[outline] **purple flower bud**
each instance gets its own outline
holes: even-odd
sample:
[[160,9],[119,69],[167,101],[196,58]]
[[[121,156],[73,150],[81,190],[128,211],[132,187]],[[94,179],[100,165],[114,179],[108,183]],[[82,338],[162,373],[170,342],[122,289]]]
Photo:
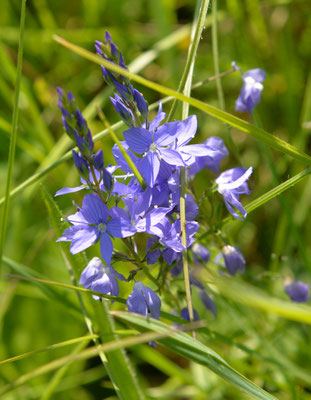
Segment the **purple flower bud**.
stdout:
[[103,47],[103,43],[101,41],[95,40],[95,49],[96,53],[103,57],[104,57],[104,54],[102,48]]
[[109,192],[112,188],[113,181],[112,174],[105,168],[103,168],[102,170],[103,176],[103,180],[104,186]]
[[285,290],[288,295],[292,301],[299,303],[307,302],[308,301],[310,296],[309,293],[309,285],[304,283],[300,281],[295,281],[285,286]]
[[132,112],[123,102],[121,97],[115,94],[115,97],[110,97],[110,99],[115,109],[120,115],[125,124],[132,128],[135,126],[134,123],[134,117]]
[[217,310],[215,302],[212,299],[205,290],[202,290],[199,295],[202,302],[206,308],[207,309],[216,317],[217,313]]
[[[265,80],[266,76],[265,71],[259,68],[255,68],[257,69],[252,69],[241,75],[244,82],[238,98],[236,101],[235,107],[236,111],[244,112],[246,111],[252,114],[254,107],[260,102],[261,98],[261,93],[263,89],[263,84],[261,83]],[[238,68],[235,64],[235,69],[239,69]]]
[[198,243],[195,243],[192,247],[194,261],[197,265],[198,264],[202,261],[205,263],[208,263],[210,258],[210,253],[208,249],[202,245]]
[[104,161],[103,152],[101,148],[95,155],[92,155],[92,159],[95,167],[98,171],[101,171],[103,169],[104,165]]
[[72,152],[72,154],[74,163],[80,174],[83,178],[87,179],[89,175],[88,163],[87,162],[81,155],[81,154],[76,153],[73,149]]
[[[180,315],[181,317],[182,318],[188,321],[190,321],[190,319],[189,312],[187,307],[183,308]],[[193,311],[194,321],[198,321],[200,319],[198,314],[196,310],[194,308]]]
[[228,272],[231,276],[235,276],[237,272],[241,273],[245,273],[245,268],[246,262],[243,256],[240,252],[239,250],[232,246],[228,245],[223,247],[222,253],[224,258],[226,268],[227,268]]
[[135,102],[136,102],[137,106],[137,107],[139,111],[143,117],[146,122],[148,119],[148,106],[143,96],[138,90],[134,89],[133,93]]
[[159,319],[161,306],[161,301],[157,294],[154,291],[147,287],[141,282],[135,282],[132,293],[129,296],[126,302],[129,310],[131,312],[137,313],[148,317],[148,312],[154,319]]

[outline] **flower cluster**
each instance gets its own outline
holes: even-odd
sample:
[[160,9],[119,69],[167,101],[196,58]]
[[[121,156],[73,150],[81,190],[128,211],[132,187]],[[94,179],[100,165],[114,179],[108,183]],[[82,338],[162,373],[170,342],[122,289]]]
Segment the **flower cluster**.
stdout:
[[[182,271],[182,253],[185,248],[181,239],[180,204],[180,168],[186,167],[188,181],[192,181],[197,173],[206,167],[214,173],[219,171],[221,160],[229,154],[223,140],[217,137],[210,137],[202,144],[190,143],[197,133],[197,118],[194,114],[182,121],[164,122],[166,115],[160,103],[157,115],[151,121],[145,97],[134,88],[127,77],[102,68],[104,79],[116,92],[110,99],[115,109],[128,128],[123,132],[124,140],[121,144],[143,179],[146,186],[141,185],[117,145],[111,149],[117,165],[105,167],[102,150],[95,152],[92,136],[87,124],[77,106],[72,94],[59,89],[59,104],[66,132],[73,139],[79,150],[73,152],[73,159],[81,178],[81,185],[74,188],[64,188],[56,192],[57,196],[85,189],[88,191],[76,212],[65,219],[71,224],[57,241],[71,242],[70,249],[72,254],[79,253],[99,242],[101,258],[93,258],[82,273],[80,283],[95,292],[94,299],[100,299],[99,293],[114,296],[119,294],[118,281],[134,281],[133,289],[126,302],[129,311],[156,318],[160,316],[161,300],[156,292],[135,278],[137,273],[157,262],[174,277]],[[245,218],[247,214],[240,201],[240,195],[250,193],[247,182],[252,172],[252,168],[235,167],[221,173],[210,188],[210,193],[216,202],[215,191],[223,196],[225,205],[233,217],[240,219]],[[193,192],[185,195],[186,211],[186,247],[192,247],[193,264],[208,263],[210,256],[209,251],[199,243],[195,243],[195,236],[200,227],[200,207]],[[126,69],[123,57],[107,31],[104,43],[97,41],[95,47],[98,55]],[[231,245],[223,248],[222,253],[229,276],[244,272],[245,261],[241,253]],[[190,283],[199,290],[199,295],[206,308],[216,315],[216,306],[204,287],[190,271]],[[136,264],[138,269],[130,272],[127,279],[111,265],[121,259]],[[122,239],[130,251],[130,256],[114,251],[114,238]],[[138,249],[134,237],[141,234],[147,236],[146,249]],[[245,96],[248,109],[256,103],[252,89],[251,96],[253,103]],[[243,78],[247,85],[250,74],[246,73]],[[165,281],[165,275],[159,274],[159,280]],[[145,255],[141,260],[139,253],[143,251]],[[187,319],[187,311],[183,311],[183,316]],[[248,87],[243,91],[248,93]]]

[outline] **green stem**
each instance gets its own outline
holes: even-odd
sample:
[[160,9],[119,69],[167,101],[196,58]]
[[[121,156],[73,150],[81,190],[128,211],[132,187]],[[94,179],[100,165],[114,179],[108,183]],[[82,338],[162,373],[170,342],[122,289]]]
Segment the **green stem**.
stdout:
[[[193,27],[196,28],[191,31],[195,33],[192,36],[193,38],[190,45],[186,64],[183,73],[177,92],[179,93],[183,91],[186,82],[191,68],[196,56],[197,51],[201,36],[204,28],[207,11],[209,6],[210,0],[202,0],[202,1],[198,16],[197,21],[195,21]],[[177,106],[177,101],[180,100],[175,97],[167,118],[167,121],[171,121],[175,113]]]
[[[212,13],[212,50],[213,54],[214,70],[216,77],[216,85],[219,104],[221,110],[225,110],[225,100],[221,81],[220,76],[219,57],[218,38],[218,32],[217,9],[217,0],[213,0]],[[228,125],[227,129],[227,133],[226,138],[229,149],[237,161],[241,164],[238,152],[238,148],[232,138],[231,129]],[[232,72],[236,71],[233,68]]]
[[159,284],[155,277],[152,275],[148,269],[140,259],[136,252],[134,250],[130,243],[125,239],[123,239],[124,244],[126,245],[134,259],[138,266],[142,269],[145,274],[149,279],[151,281],[158,287],[156,288],[160,288]]
[[192,85],[191,89],[195,89],[204,85],[205,84],[212,82],[216,80],[218,80],[236,71],[234,69],[230,69],[232,70],[225,71],[221,73],[219,73],[213,76],[198,82]]
[[15,90],[15,97],[13,109],[12,122],[12,131],[9,150],[8,165],[7,178],[6,182],[5,195],[4,206],[2,214],[1,222],[0,243],[0,269],[1,269],[3,249],[7,227],[9,210],[10,204],[10,193],[12,181],[14,161],[15,157],[15,153],[17,134],[18,112],[18,107],[20,91],[21,80],[22,72],[23,50],[24,38],[24,32],[26,9],[26,1],[28,0],[23,0],[21,8],[20,26],[19,45],[18,53],[17,70]]
[[[204,28],[204,24],[209,4],[209,0],[202,0],[201,2],[197,1],[197,8],[200,6],[197,16],[193,24],[192,35],[193,38],[188,51],[188,55],[186,64],[181,81],[179,86],[178,91],[182,90],[185,95],[190,96],[191,92],[192,81],[195,58],[202,32]],[[188,310],[190,322],[194,321],[194,315],[191,294],[191,290],[188,261],[187,252],[186,218],[185,201],[186,179],[186,171],[185,167],[180,167],[180,212],[181,234],[181,238],[184,249],[182,253],[183,265],[184,279]],[[189,104],[184,102],[182,106],[182,120],[187,119],[189,112]],[[168,121],[173,116],[176,108],[176,102],[175,100],[169,114]],[[192,333],[194,338],[196,338],[195,330]]]

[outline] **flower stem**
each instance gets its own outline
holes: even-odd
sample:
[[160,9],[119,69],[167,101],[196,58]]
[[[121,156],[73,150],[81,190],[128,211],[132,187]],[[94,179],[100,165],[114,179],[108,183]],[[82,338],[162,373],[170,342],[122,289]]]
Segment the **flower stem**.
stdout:
[[[189,96],[191,92],[192,80],[194,67],[195,57],[203,29],[206,16],[210,0],[202,0],[201,2],[197,2],[198,15],[195,19],[192,30],[192,40],[188,51],[188,55],[186,64],[182,78],[179,86],[178,91],[182,90],[185,95]],[[181,167],[180,172],[180,211],[181,233],[181,237],[184,248],[182,253],[183,257],[183,265],[184,279],[188,310],[190,322],[194,321],[194,315],[191,296],[191,289],[189,273],[189,267],[187,253],[186,221],[185,199],[186,179],[186,171],[185,167]],[[182,119],[187,118],[189,113],[189,104],[183,102],[182,111]],[[173,116],[176,106],[176,101],[175,101],[171,108],[169,118]],[[196,334],[194,330],[192,333],[194,338],[196,338]],[[198,9],[199,4],[200,4],[200,8]]]
[[148,269],[140,259],[136,252],[134,250],[130,243],[125,239],[123,239],[124,244],[126,245],[134,259],[138,266],[142,269],[145,274],[149,279],[151,281],[158,287],[156,288],[160,288],[160,286],[158,282],[154,276],[152,275]]

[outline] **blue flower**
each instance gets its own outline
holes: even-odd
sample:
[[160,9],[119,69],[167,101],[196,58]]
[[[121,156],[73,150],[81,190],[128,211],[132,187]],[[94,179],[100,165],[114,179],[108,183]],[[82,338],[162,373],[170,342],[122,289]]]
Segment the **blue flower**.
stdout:
[[149,188],[145,192],[136,194],[135,197],[125,197],[123,200],[126,206],[126,210],[115,207],[111,207],[110,211],[110,215],[117,218],[120,217],[125,221],[137,232],[146,232],[153,235],[162,236],[164,232],[157,226],[160,224],[166,219],[166,214],[171,211],[171,208],[155,207],[151,207],[151,192]]
[[194,114],[183,121],[178,121],[164,124],[154,131],[151,130],[151,123],[150,130],[143,128],[132,128],[124,132],[124,138],[130,149],[134,152],[139,154],[143,154],[143,158],[140,161],[138,167],[142,174],[148,186],[153,187],[155,183],[160,170],[160,166],[161,160],[174,167],[183,166],[193,163],[195,156],[207,156],[209,152],[206,146],[197,144],[191,145],[186,145],[195,135],[197,128],[197,119]]
[[[98,257],[94,257],[88,264],[86,268],[82,272],[79,283],[83,285],[87,289],[109,295],[114,296],[119,296],[119,287],[116,278],[123,281],[126,281],[125,277],[117,272],[113,267],[109,265],[105,266]],[[99,300],[101,297],[93,295],[94,300]]]
[[78,253],[90,247],[99,240],[100,242],[100,248],[102,257],[108,265],[110,263],[113,250],[113,246],[110,236],[121,238],[132,236],[135,232],[132,226],[128,224],[128,220],[123,220],[122,217],[116,217],[108,220],[109,216],[107,206],[101,201],[97,195],[93,194],[87,194],[83,201],[82,208],[76,213],[68,217],[67,220],[74,225],[64,231],[63,236],[56,241],[67,241],[72,242],[70,248],[71,253],[74,254]]
[[263,85],[262,82],[266,79],[266,74],[264,70],[259,68],[255,68],[257,69],[252,69],[247,71],[246,73],[242,73],[243,85],[238,98],[236,101],[235,107],[236,111],[244,112],[248,111],[251,115],[254,107],[260,102],[261,98],[261,93],[263,89]]
[[304,283],[300,281],[295,281],[285,286],[285,290],[288,295],[292,301],[299,303],[307,302],[308,301],[310,297],[309,292],[309,285]]
[[203,261],[204,263],[208,263],[210,258],[210,253],[208,249],[204,246],[198,243],[195,243],[192,247],[192,251],[195,264],[199,264]]
[[[160,238],[160,243],[178,253],[183,251],[184,247],[181,240],[181,227],[180,220],[177,220],[171,225],[167,220],[164,224],[158,225],[163,233],[163,237]],[[199,228],[199,224],[195,221],[186,221],[186,239],[187,247],[189,247],[195,240],[194,236],[197,232]]]
[[225,245],[222,250],[222,254],[224,258],[225,266],[227,269],[228,273],[232,276],[236,275],[238,273],[243,273],[245,272],[245,268],[246,262],[243,256],[240,251],[236,248],[232,246],[228,245]]
[[[180,317],[188,321],[190,321],[190,319],[189,312],[187,307],[186,307],[181,310],[181,312]],[[194,321],[198,321],[199,320],[199,316],[196,310],[194,308],[193,311]]]
[[149,313],[154,319],[159,319],[161,306],[161,301],[158,295],[154,291],[147,287],[141,282],[135,282],[134,284],[132,293],[128,297],[126,302],[129,311],[140,314],[147,317]]
[[215,303],[211,297],[210,297],[206,291],[207,290],[201,290],[199,294],[201,300],[206,309],[208,309],[216,318],[217,312],[217,308]]
[[190,166],[188,173],[190,177],[194,176],[197,173],[204,168],[209,169],[216,173],[218,172],[221,160],[225,157],[229,155],[228,150],[224,144],[222,139],[218,137],[210,137],[203,143],[209,152],[210,153],[204,156],[196,157],[194,161]]
[[234,210],[237,209],[245,219],[247,213],[239,201],[239,196],[242,194],[249,194],[250,192],[246,181],[248,180],[254,169],[251,167],[247,169],[241,167],[237,167],[226,171],[219,175],[219,176],[215,181],[217,185],[217,191],[222,194],[227,208],[231,215],[236,218],[242,220],[239,214]]

